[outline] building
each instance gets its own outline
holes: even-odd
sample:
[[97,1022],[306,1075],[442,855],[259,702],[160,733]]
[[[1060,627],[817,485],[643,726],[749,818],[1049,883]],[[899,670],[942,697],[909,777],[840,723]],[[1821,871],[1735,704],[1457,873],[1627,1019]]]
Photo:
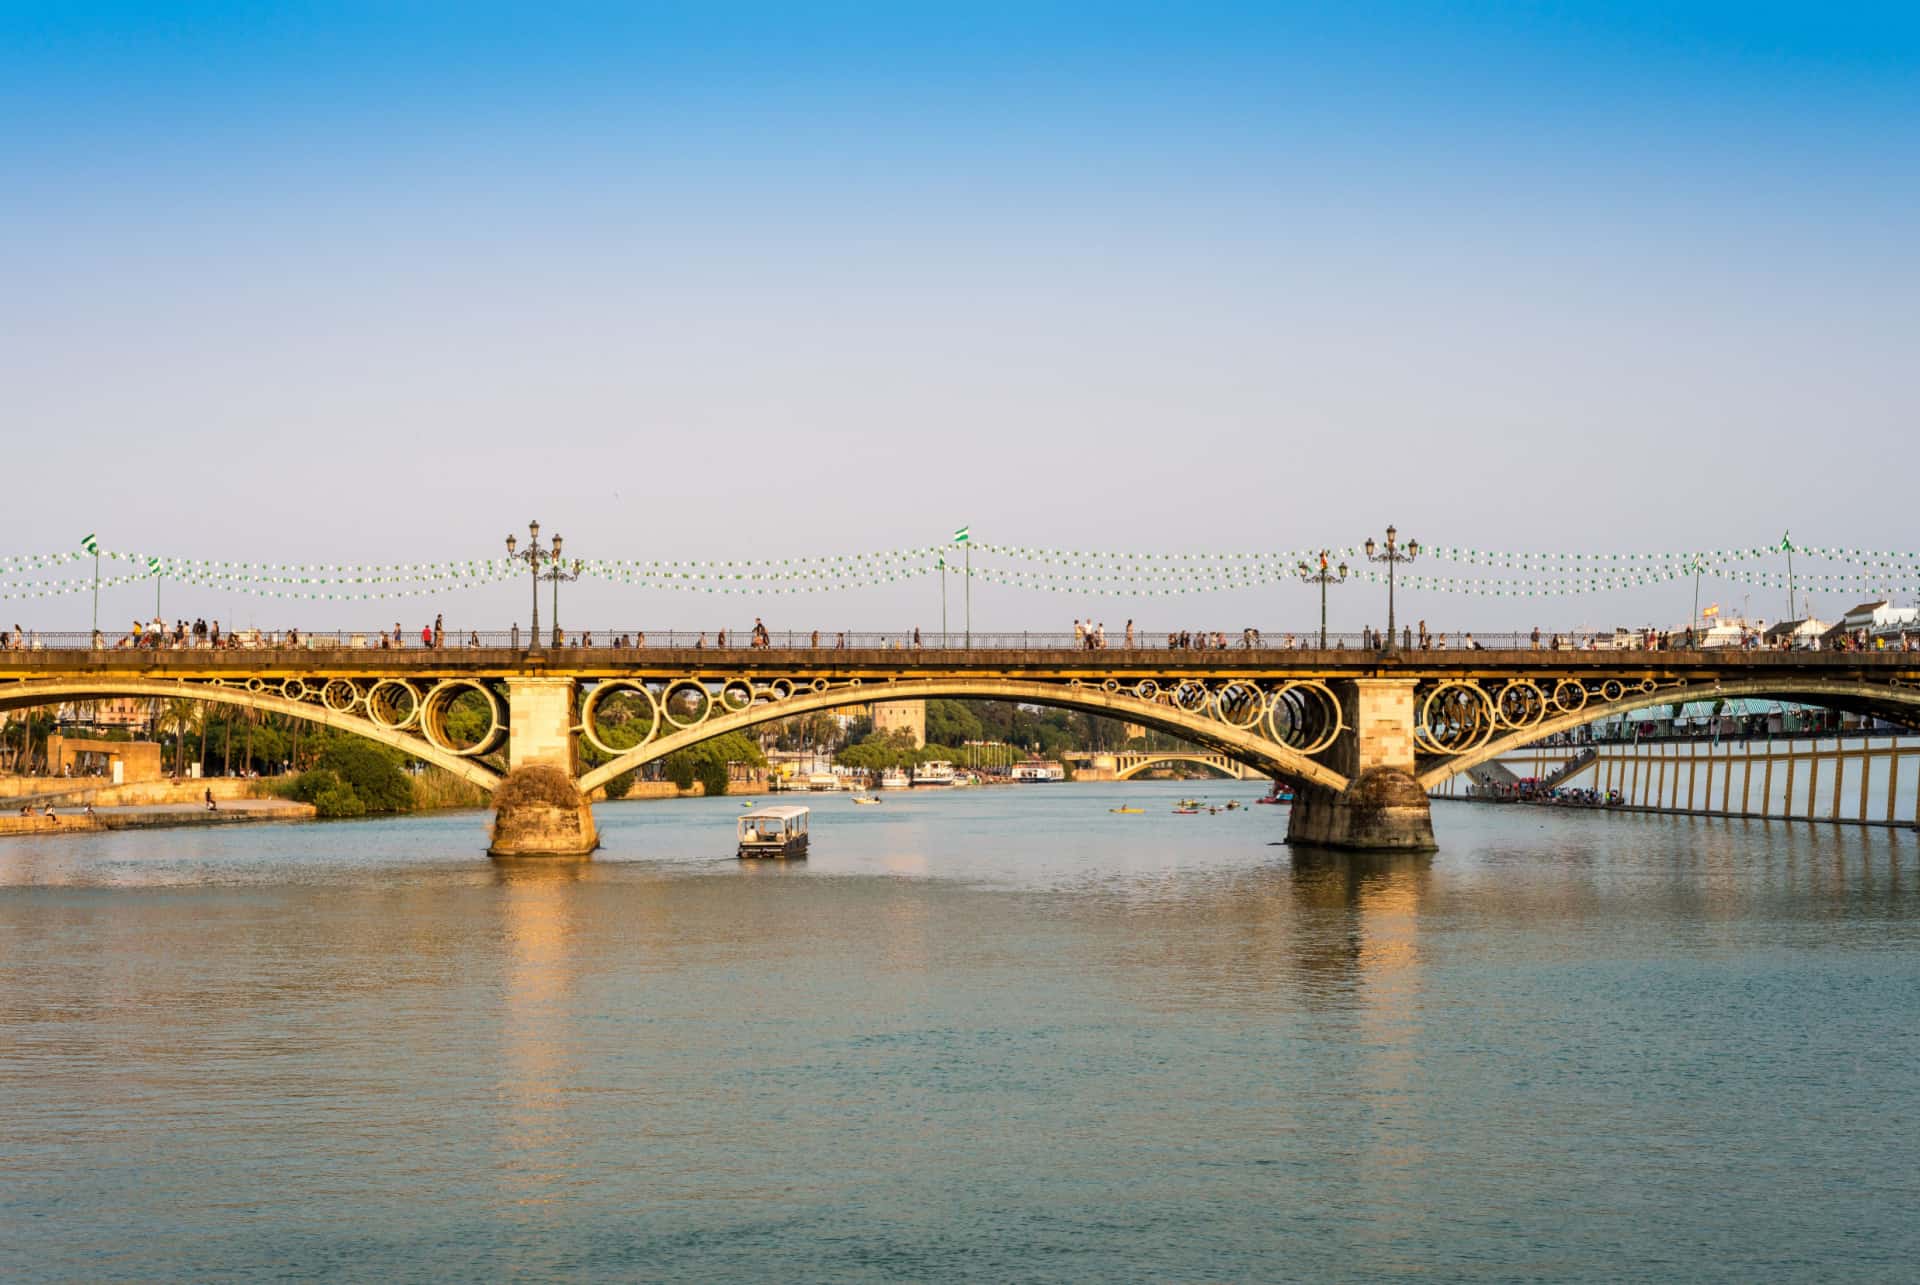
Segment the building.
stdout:
[[923,748],[926,743],[926,706],[923,700],[904,701],[875,701],[872,706],[875,733],[884,734],[903,729],[912,735],[914,748]]

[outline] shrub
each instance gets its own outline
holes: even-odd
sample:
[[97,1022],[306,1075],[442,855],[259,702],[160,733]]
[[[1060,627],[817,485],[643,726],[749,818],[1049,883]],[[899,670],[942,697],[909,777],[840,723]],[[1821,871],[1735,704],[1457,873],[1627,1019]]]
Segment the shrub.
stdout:
[[727,794],[729,787],[729,776],[728,767],[725,762],[714,759],[706,759],[699,763],[697,770],[697,777],[703,787],[706,796],[715,797]]
[[620,799],[626,797],[630,792],[635,780],[635,770],[628,770],[609,779],[604,786],[607,799]]
[[356,794],[367,812],[390,813],[410,811],[413,805],[413,786],[400,766],[400,755],[379,745],[358,739],[343,739],[329,746],[321,755],[317,767],[330,770]]
[[316,768],[302,773],[284,786],[284,795],[296,801],[309,804],[316,804],[320,795],[344,784],[339,776],[331,770]]
[[368,809],[352,788],[337,780],[325,789],[313,800],[318,816],[325,818],[342,818],[363,816]]

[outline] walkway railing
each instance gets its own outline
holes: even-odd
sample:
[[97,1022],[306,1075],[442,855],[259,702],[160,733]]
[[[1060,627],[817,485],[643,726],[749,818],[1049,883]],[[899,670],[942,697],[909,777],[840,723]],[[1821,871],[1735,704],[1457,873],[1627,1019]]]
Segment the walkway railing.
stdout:
[[[1020,651],[1135,650],[1188,653],[1253,650],[1316,650],[1319,631],[1268,630],[1207,634],[1137,633],[1130,649],[1123,635],[1108,633],[1104,648],[1092,646],[1069,632],[1025,631],[922,633],[916,641],[913,630],[824,630],[771,630],[768,646],[778,649],[851,649],[945,651],[1016,650]],[[564,631],[563,648],[753,651],[750,628],[699,631],[674,629],[596,628]],[[400,638],[365,630],[325,630],[243,631],[222,636],[220,647],[246,650],[283,649],[430,650],[418,631],[401,629]],[[1530,632],[1477,631],[1464,635],[1450,635],[1444,647],[1435,639],[1427,646],[1401,644],[1395,651],[1453,652],[1477,650],[1642,651],[1649,648],[1616,646],[1613,635],[1561,639],[1556,649],[1545,639],[1536,644]],[[130,635],[26,631],[22,635],[9,634],[4,650],[117,651],[155,649],[145,637],[136,643]],[[440,649],[485,648],[527,649],[533,642],[526,630],[472,630],[447,628]],[[1326,643],[1329,650],[1370,651],[1381,649],[1374,635],[1329,632]],[[176,644],[168,635],[157,649],[173,651],[211,649],[208,639],[191,639]],[[544,630],[540,648],[553,647],[553,634]]]

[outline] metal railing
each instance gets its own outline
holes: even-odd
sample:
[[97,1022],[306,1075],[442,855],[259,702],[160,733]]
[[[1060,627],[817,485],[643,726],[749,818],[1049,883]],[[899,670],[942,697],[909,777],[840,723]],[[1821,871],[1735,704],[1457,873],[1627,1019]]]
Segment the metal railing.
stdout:
[[[1183,653],[1318,650],[1318,629],[1172,633],[1137,631],[1131,645],[1122,634],[1108,633],[1102,646],[1065,631],[982,631],[915,634],[915,630],[770,630],[766,647],[784,650],[1053,651],[1142,651]],[[1667,646],[1620,643],[1613,633],[1544,635],[1536,641],[1531,631],[1474,631],[1431,636],[1425,646],[1405,633],[1396,646],[1386,648],[1376,634],[1355,632],[1328,633],[1327,651],[1446,653],[1477,650],[1582,652],[1688,650],[1677,637]],[[614,628],[564,631],[564,649],[687,650],[756,651],[751,627],[709,630]],[[403,630],[399,637],[366,630],[239,631],[221,636],[220,650],[435,650],[419,633]],[[136,642],[130,635],[0,630],[6,636],[0,654],[13,651],[213,651],[211,639],[165,637],[155,646],[148,634]],[[525,629],[446,629],[439,649],[529,649],[533,641]],[[554,647],[553,633],[544,630],[540,650]],[[1724,647],[1712,651],[1776,650],[1780,648]]]

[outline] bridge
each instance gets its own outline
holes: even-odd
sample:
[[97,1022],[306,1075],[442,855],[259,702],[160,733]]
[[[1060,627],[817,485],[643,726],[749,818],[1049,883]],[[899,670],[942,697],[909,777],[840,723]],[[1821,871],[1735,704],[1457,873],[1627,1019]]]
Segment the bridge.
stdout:
[[1076,776],[1089,775],[1096,779],[1128,780],[1153,767],[1176,764],[1189,764],[1207,767],[1231,779],[1265,779],[1262,772],[1225,754],[1186,750],[1158,751],[1071,751],[1061,756],[1075,766]]
[[[1288,779],[1297,789],[1288,832],[1292,842],[1365,850],[1433,848],[1427,793],[1443,780],[1552,734],[1643,707],[1716,698],[1767,697],[1850,710],[1920,726],[1920,653],[1710,650],[1450,651],[1066,649],[1011,646],[975,649],[638,647],[531,650],[498,647],[395,649],[287,647],[147,650],[52,648],[0,651],[0,710],[129,696],[187,699],[267,710],[358,734],[438,765],[494,795],[493,851],[501,855],[588,852],[598,843],[588,798],[615,776],[717,735],[811,712],[882,700],[981,697],[1098,713],[1170,734],[1263,776]],[[584,740],[607,761],[582,771],[579,742]]]

